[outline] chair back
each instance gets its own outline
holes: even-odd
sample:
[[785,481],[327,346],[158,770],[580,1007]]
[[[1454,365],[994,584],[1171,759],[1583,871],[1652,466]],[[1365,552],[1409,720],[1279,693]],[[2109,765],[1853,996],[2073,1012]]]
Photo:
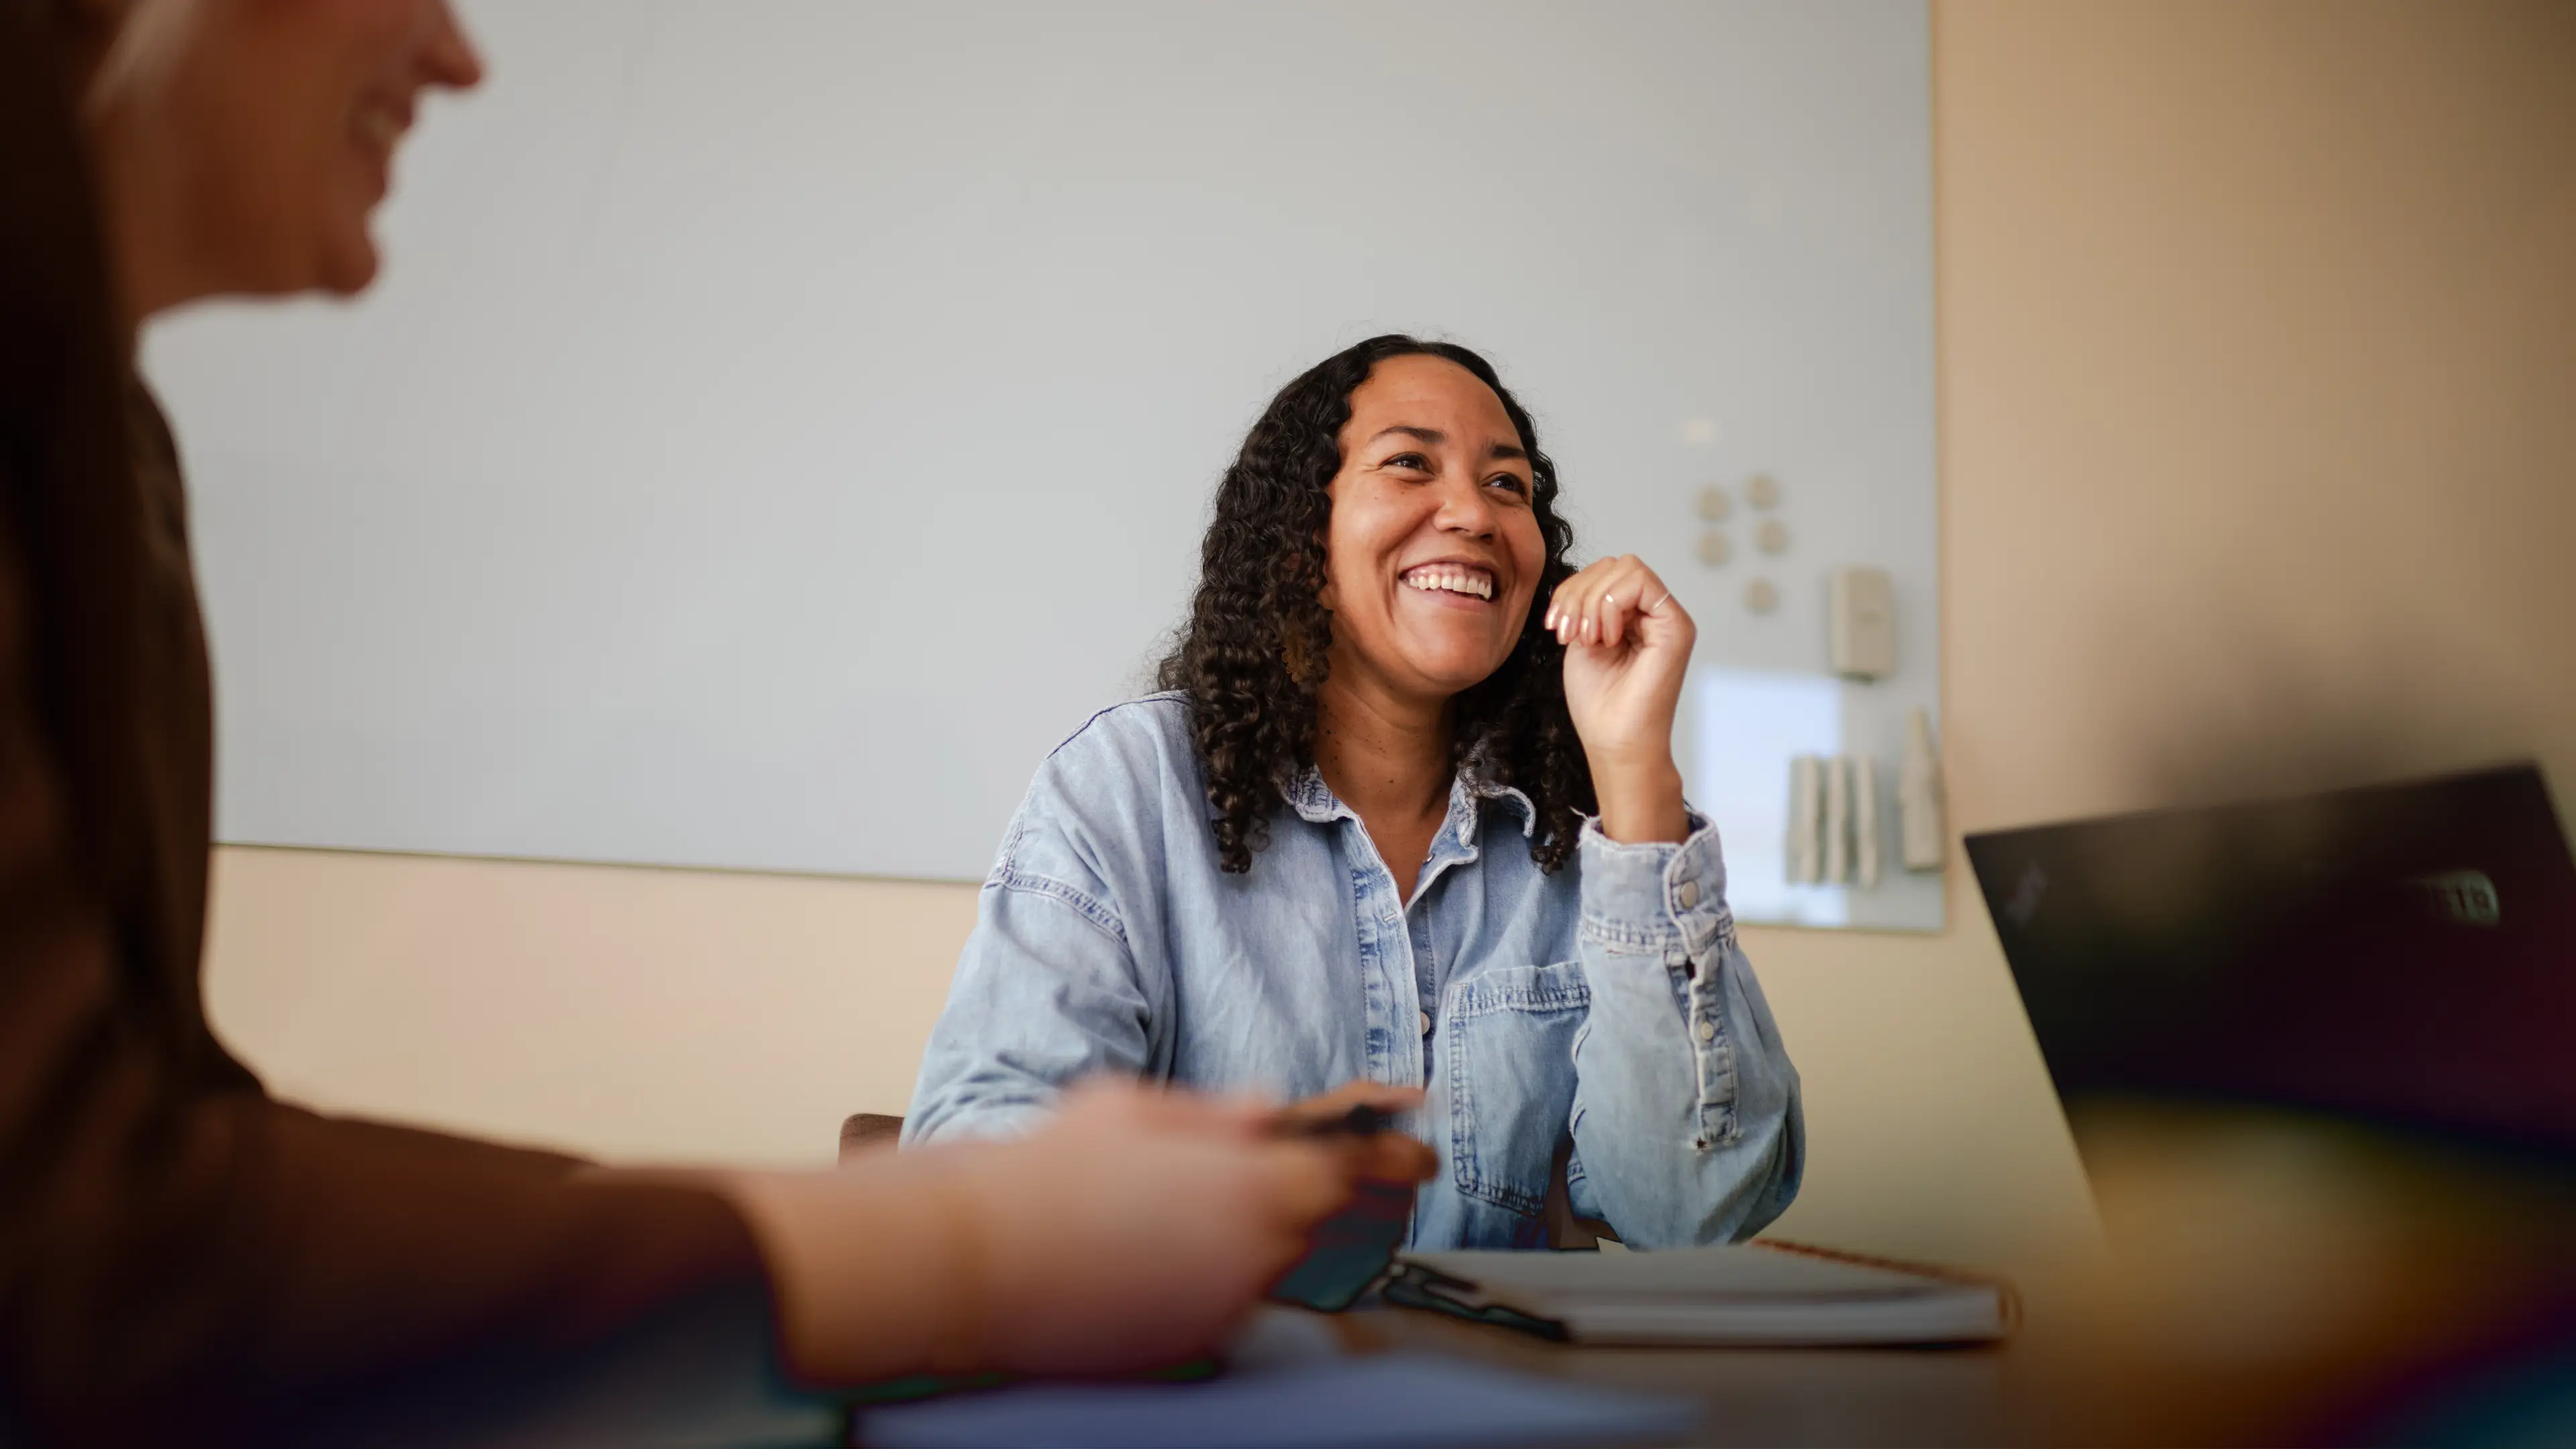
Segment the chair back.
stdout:
[[904,1120],[902,1116],[858,1112],[847,1117],[841,1127],[839,1142],[839,1160],[846,1164],[858,1153],[876,1148],[894,1146],[899,1138]]

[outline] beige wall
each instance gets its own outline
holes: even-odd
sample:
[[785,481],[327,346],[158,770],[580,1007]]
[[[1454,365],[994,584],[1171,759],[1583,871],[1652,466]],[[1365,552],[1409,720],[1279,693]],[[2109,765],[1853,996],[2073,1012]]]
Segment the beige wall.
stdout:
[[[2036,1],[1935,6],[1946,747],[1958,829],[2534,755],[2576,796],[2576,74],[2576,5]],[[974,901],[961,887],[231,849],[219,855],[210,991],[218,1023],[280,1090],[318,1103],[569,1145],[609,1156],[821,1161],[846,1110],[898,1111]],[[1814,1150],[1807,1189],[1782,1231],[1851,1246],[2017,1261],[2089,1229],[2083,1183],[1980,904],[1959,878],[1941,938],[1756,930],[1745,935],[1806,1078]]]

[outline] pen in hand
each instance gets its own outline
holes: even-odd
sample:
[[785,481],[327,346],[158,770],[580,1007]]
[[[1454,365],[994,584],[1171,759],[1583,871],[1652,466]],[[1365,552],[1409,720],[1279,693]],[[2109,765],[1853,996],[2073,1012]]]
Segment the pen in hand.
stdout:
[[1401,1128],[1402,1115],[1422,1105],[1420,1089],[1353,1082],[1341,1088],[1275,1109],[1263,1130],[1275,1140],[1304,1142],[1334,1149],[1348,1156],[1363,1180],[1409,1187],[1434,1175],[1440,1160],[1432,1147]]
[[1324,1117],[1282,1115],[1272,1126],[1272,1135],[1284,1138],[1301,1139],[1347,1137],[1366,1138],[1376,1136],[1391,1129],[1394,1123],[1394,1114],[1372,1104],[1359,1103],[1342,1112]]

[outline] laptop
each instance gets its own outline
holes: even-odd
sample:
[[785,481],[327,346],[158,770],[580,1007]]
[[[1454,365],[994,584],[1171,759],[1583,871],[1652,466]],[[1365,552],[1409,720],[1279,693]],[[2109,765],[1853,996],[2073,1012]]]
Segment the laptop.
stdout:
[[2147,813],[1969,835],[1965,846],[2056,1088],[2071,1112],[2105,1096],[2287,1106],[2472,1143],[2576,1159],[2576,867],[2540,770],[2527,764],[2279,801]]

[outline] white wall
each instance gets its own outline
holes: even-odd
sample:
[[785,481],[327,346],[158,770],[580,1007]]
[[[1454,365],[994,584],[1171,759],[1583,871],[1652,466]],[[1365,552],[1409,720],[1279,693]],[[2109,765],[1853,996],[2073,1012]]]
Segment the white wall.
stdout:
[[[1132,695],[1187,604],[1212,487],[1276,387],[1346,344],[1389,330],[1453,336],[1488,352],[1540,419],[1586,553],[1644,553],[1702,621],[1701,665],[1824,672],[1823,580],[1837,563],[1886,567],[1904,595],[1898,673],[1847,699],[1850,743],[1893,762],[1904,710],[1935,701],[1928,29],[1919,0],[1821,6],[1766,0],[1322,0],[1224,6],[1189,0],[491,0],[462,7],[493,59],[483,94],[432,101],[382,221],[387,276],[357,304],[205,308],[152,330],[145,360],[184,442],[209,619],[223,664],[218,836],[231,842],[979,880],[1037,761],[1099,708]],[[1710,571],[1693,559],[1697,492],[1759,468],[1784,481],[1791,552]],[[1901,877],[1853,904],[1863,919],[1937,919],[1937,888]],[[1773,799],[1787,791],[1786,754],[1709,756]],[[1751,616],[1735,600],[1757,571],[1777,580],[1778,613]]]
[[[2576,9],[2545,3],[1944,3],[1934,11],[1947,742],[1954,825],[1964,829],[2099,812],[2251,786],[2285,787],[2536,754],[2567,801],[2576,748],[2576,268]],[[218,1024],[285,1089],[321,1101],[638,1156],[822,1159],[844,1110],[898,1110],[973,900],[965,888],[232,850],[220,853],[210,989]],[[1812,1173],[1783,1233],[1859,1247],[2019,1262],[2087,1224],[2083,1183],[1981,907],[1958,880],[1948,933],[1933,939],[1770,930],[1744,933],[1806,1080]]]

